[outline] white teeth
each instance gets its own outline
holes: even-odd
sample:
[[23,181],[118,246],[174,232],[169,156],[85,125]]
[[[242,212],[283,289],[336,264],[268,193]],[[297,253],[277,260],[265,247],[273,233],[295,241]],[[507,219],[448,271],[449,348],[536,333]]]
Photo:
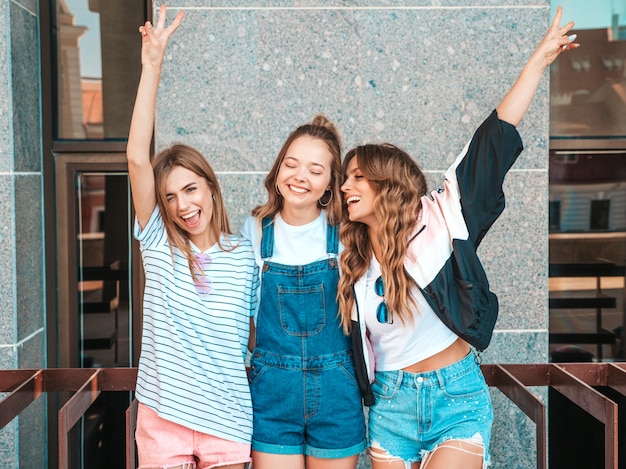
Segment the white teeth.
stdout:
[[185,220],[186,220],[194,216],[199,213],[199,210],[197,210],[189,214],[185,215],[180,218],[183,218]]
[[358,196],[352,196],[346,199],[346,205],[350,205],[357,202],[361,200],[362,199]]
[[292,185],[290,185],[289,188],[293,191],[299,193],[303,193],[308,192],[307,189],[300,188]]

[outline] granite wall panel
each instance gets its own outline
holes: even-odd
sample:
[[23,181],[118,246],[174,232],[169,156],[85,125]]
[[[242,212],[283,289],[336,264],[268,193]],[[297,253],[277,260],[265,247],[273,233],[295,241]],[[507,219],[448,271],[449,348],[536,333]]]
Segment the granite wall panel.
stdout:
[[[278,0],[272,1],[180,0],[169,3],[171,17],[181,7],[187,14],[179,31],[172,37],[164,69],[157,114],[157,148],[177,139],[198,147],[208,158],[220,176],[233,226],[238,226],[253,206],[265,199],[263,180],[288,133],[322,111],[343,131],[345,149],[367,141],[390,141],[406,149],[423,167],[433,188],[480,123],[494,109],[513,82],[548,26],[548,4],[541,1],[426,1],[358,1]],[[493,289],[500,297],[501,313],[491,345],[482,355],[483,362],[547,362],[547,227],[548,75],[547,71],[529,111],[519,130],[526,148],[506,179],[507,208],[479,248]],[[511,460],[533,468],[534,427],[520,411],[494,389],[496,420],[491,446],[495,467],[508,467]],[[360,467],[370,467],[367,458],[361,458]],[[503,430],[516,427],[515,435]]]
[[[38,4],[35,0],[0,1],[0,21],[6,26],[0,34],[0,155],[0,251],[0,368],[44,368],[46,363],[45,349],[43,263],[44,259],[41,166],[41,76],[39,66],[39,31]],[[47,444],[46,399],[42,398],[30,406],[16,419],[0,431],[0,468],[37,468],[46,467]]]

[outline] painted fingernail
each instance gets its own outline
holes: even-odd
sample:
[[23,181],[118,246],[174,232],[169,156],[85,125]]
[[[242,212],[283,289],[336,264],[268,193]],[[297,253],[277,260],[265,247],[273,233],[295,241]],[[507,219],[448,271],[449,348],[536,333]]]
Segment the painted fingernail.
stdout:
[[569,40],[572,41],[574,41],[576,39],[577,35],[578,34],[573,34],[569,36]]

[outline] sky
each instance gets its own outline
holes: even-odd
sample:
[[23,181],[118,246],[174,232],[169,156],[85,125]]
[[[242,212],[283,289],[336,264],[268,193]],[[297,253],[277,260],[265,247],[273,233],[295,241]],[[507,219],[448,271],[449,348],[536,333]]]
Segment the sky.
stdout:
[[626,0],[556,0],[551,3],[551,19],[559,5],[563,8],[563,22],[568,21],[575,21],[575,29],[596,29],[606,27],[610,25],[612,14],[618,14],[621,26],[626,24]]
[[101,78],[102,74],[101,69],[100,39],[99,14],[90,12],[88,8],[88,0],[65,0],[70,10],[75,16],[75,24],[78,26],[86,26],[88,29],[79,40],[80,52],[81,76],[91,78]]
[[[555,0],[551,6],[551,18],[559,4],[563,9],[563,21],[574,20],[576,29],[593,29],[606,27],[610,25],[612,14],[618,14],[622,25],[626,24],[626,0]],[[88,11],[88,0],[66,0],[67,5],[76,17],[75,24],[89,28],[79,40],[82,77],[95,78],[101,78],[100,32],[99,27],[99,15]]]

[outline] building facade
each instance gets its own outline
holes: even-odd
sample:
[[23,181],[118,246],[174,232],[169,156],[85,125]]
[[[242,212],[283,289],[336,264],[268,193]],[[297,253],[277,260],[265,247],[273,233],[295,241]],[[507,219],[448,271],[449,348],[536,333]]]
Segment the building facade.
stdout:
[[[233,227],[237,227],[254,206],[264,200],[263,179],[288,133],[321,111],[343,131],[345,149],[364,142],[391,141],[414,155],[427,174],[431,188],[437,187],[446,168],[507,91],[550,24],[550,5],[540,0],[442,0],[175,0],[168,2],[170,20],[178,9],[185,9],[184,23],[170,40],[159,94],[155,141],[156,150],[174,141],[183,141],[203,151],[220,177]],[[104,124],[90,121],[84,107],[63,102],[51,83],[64,84],[48,35],[62,28],[50,22],[59,7],[59,21],[69,21],[73,34],[56,34],[57,41],[76,41],[85,30],[72,22],[70,4],[29,0],[0,0],[0,139],[0,359],[1,369],[36,368],[84,365],[66,345],[76,342],[76,320],[77,248],[95,237],[73,235],[66,225],[77,223],[76,212],[66,211],[66,169],[77,161],[89,165],[89,171],[123,173],[123,134],[127,131],[129,113],[103,108]],[[547,71],[529,111],[519,129],[526,148],[506,179],[507,208],[480,246],[479,253],[500,303],[500,315],[490,347],[482,355],[483,363],[542,363],[548,361],[548,295],[549,75]],[[40,399],[0,432],[0,468],[55,467],[49,455],[56,399]],[[534,425],[504,397],[493,391],[496,419],[491,447],[494,467],[511,467],[506,461],[516,460],[516,467],[534,467]],[[128,71],[105,67],[118,59],[103,56],[103,93],[118,93],[117,102],[134,99],[139,68]],[[107,233],[113,229],[128,241],[132,290],[141,288],[136,249],[129,240],[130,210],[126,199],[119,219],[107,218]],[[125,14],[125,4],[107,0],[108,22],[132,37],[142,20]],[[129,310],[126,366],[136,363],[139,310]],[[75,150],[71,141],[81,138],[81,129],[90,138],[112,140]],[[111,44],[105,50],[130,57],[138,67],[139,56]],[[84,98],[79,82],[68,79],[67,93]],[[59,127],[75,132],[58,143]],[[144,6],[150,15],[160,2]],[[96,11],[103,1],[87,2]],[[111,263],[106,257],[97,263]]]

